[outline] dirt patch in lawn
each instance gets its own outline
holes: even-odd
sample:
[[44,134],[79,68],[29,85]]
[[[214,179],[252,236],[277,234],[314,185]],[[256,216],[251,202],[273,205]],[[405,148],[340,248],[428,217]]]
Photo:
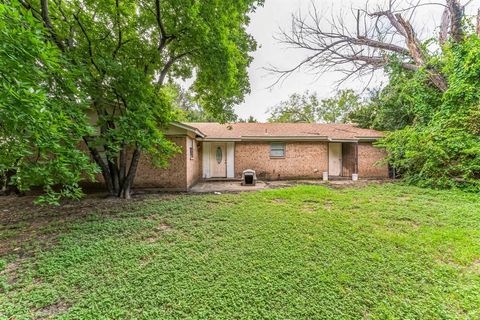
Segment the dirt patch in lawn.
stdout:
[[153,230],[152,234],[148,236],[145,240],[146,241],[150,243],[155,243],[160,237],[162,233],[171,231],[173,229],[172,228],[169,224],[162,222],[153,228]]
[[[4,269],[0,272],[0,277],[5,277],[6,279],[6,283],[9,285],[13,285],[16,281],[18,277],[18,271],[20,267],[21,263],[18,259],[17,261],[7,264]],[[2,292],[2,288],[0,288],[0,292]]]
[[70,309],[71,305],[70,305],[63,301],[61,301],[57,302],[57,303],[37,309],[37,310],[34,311],[38,314],[37,315],[36,319],[50,319],[56,316],[66,312]]
[[28,256],[33,247],[27,243],[35,243],[35,246],[41,245],[44,250],[56,243],[56,239],[60,231],[65,231],[72,222],[85,217],[90,214],[112,215],[132,209],[140,202],[148,198],[163,199],[169,199],[178,196],[178,194],[156,194],[144,193],[135,195],[131,200],[127,200],[109,197],[104,193],[94,193],[88,195],[80,201],[64,201],[58,206],[42,206],[33,204],[37,196],[0,196],[0,257],[11,254],[21,257]]

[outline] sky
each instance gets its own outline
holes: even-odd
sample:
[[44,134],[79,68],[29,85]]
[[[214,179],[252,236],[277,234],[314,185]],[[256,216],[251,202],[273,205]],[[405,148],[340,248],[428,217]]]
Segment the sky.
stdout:
[[[316,92],[322,98],[330,97],[336,93],[338,80],[342,78],[343,74],[338,72],[329,72],[319,77],[303,72],[294,73],[286,80],[269,89],[277,77],[264,69],[273,66],[281,68],[291,67],[304,57],[304,53],[294,49],[288,49],[273,37],[279,33],[279,29],[289,30],[291,25],[291,15],[301,10],[304,14],[310,8],[312,0],[266,0],[264,6],[259,8],[250,15],[251,19],[248,31],[256,40],[259,48],[252,54],[253,60],[249,68],[249,74],[251,86],[251,93],[245,97],[245,102],[235,108],[236,113],[242,118],[246,118],[250,115],[262,122],[266,121],[268,109],[286,99],[293,93],[302,93],[306,91]],[[327,15],[336,14],[343,12],[346,17],[353,17],[349,14],[351,8],[365,7],[366,0],[314,0],[318,10]],[[431,35],[441,16],[443,8],[436,6],[426,6],[419,9],[412,23],[415,27],[424,32]],[[369,79],[355,79],[343,84],[341,88],[351,88],[359,92],[364,89]],[[378,86],[385,82],[385,77],[380,73],[375,76],[371,86]],[[369,7],[372,7],[385,4],[385,0],[369,0]],[[480,4],[480,0],[473,0],[469,7],[476,11]],[[411,2],[406,0],[400,0],[400,2]],[[430,0],[424,0],[423,4]]]

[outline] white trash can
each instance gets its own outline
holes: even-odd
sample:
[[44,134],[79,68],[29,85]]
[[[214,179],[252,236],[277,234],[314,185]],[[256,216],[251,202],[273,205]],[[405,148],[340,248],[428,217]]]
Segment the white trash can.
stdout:
[[352,181],[358,181],[358,174],[352,174]]
[[323,172],[323,181],[328,181],[328,172]]

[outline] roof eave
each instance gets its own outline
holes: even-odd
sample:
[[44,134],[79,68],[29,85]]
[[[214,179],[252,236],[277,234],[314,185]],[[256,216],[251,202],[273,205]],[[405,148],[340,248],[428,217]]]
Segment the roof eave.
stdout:
[[170,123],[172,125],[185,130],[193,132],[198,136],[205,139],[206,135],[196,128],[176,121],[174,121]]
[[218,138],[200,137],[202,138],[197,138],[198,141],[209,142],[238,142],[242,140],[238,138]]
[[370,137],[366,136],[361,136],[363,137],[357,137],[359,142],[373,142],[378,140],[384,137],[382,136],[374,136]]

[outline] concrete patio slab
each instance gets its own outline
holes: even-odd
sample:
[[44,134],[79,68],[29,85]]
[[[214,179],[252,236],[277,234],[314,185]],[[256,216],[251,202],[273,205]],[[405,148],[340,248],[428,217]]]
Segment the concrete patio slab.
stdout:
[[348,180],[333,180],[329,181],[317,180],[287,180],[265,181],[261,181],[259,180],[255,186],[242,186],[240,181],[228,181],[224,180],[214,181],[211,180],[207,181],[201,181],[191,188],[190,192],[195,193],[234,192],[256,191],[266,189],[290,187],[297,185],[325,185],[334,188],[357,187],[362,187],[371,184],[377,184],[392,181],[387,179],[381,180],[360,180],[356,181]]
[[263,181],[257,181],[256,186],[242,186],[240,181],[200,181],[194,186],[190,190],[190,192],[199,193],[225,192],[234,192],[253,191],[260,190],[268,188],[268,184]]

